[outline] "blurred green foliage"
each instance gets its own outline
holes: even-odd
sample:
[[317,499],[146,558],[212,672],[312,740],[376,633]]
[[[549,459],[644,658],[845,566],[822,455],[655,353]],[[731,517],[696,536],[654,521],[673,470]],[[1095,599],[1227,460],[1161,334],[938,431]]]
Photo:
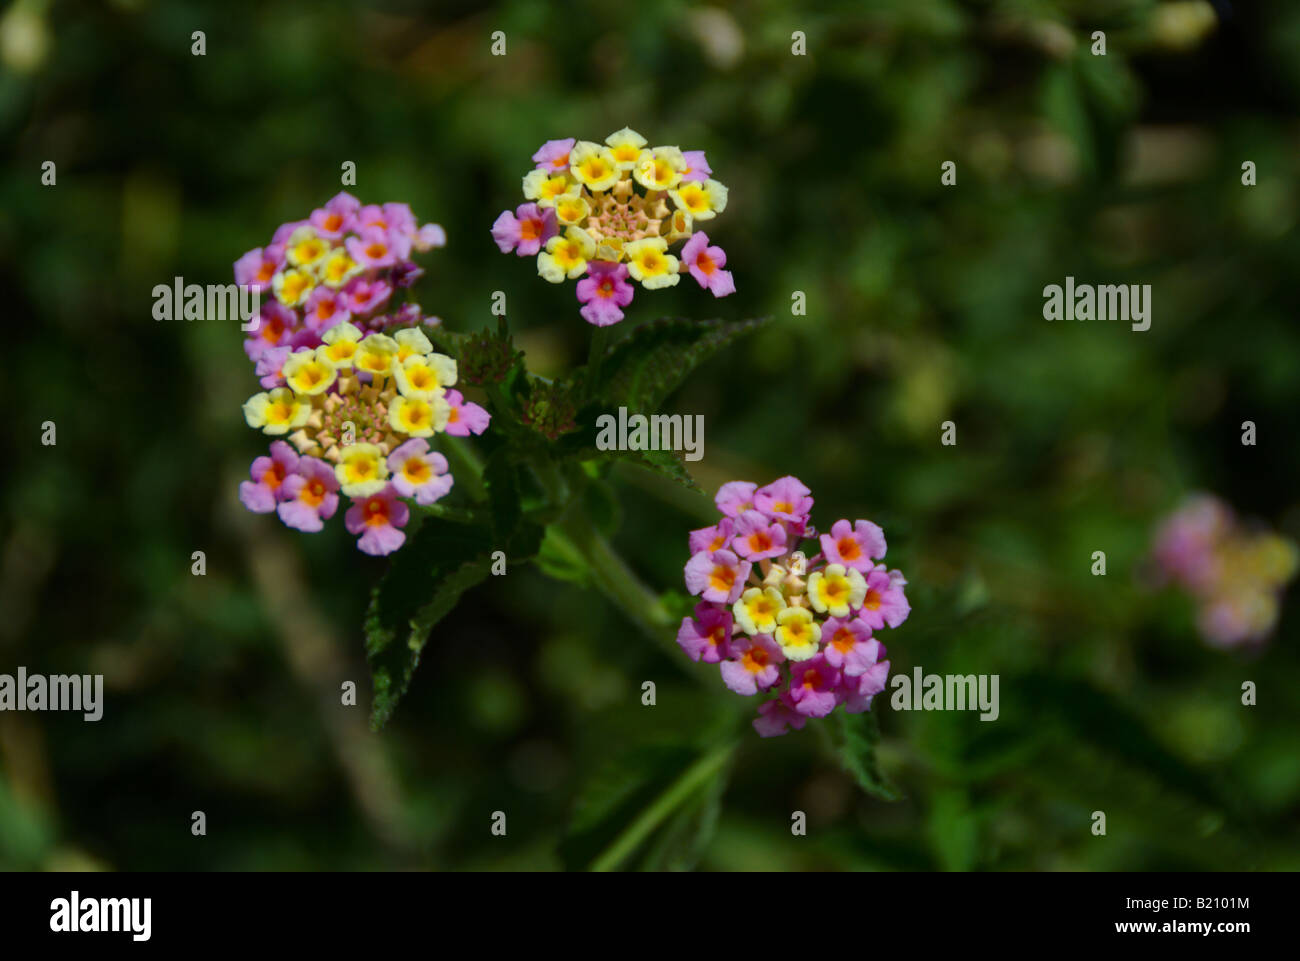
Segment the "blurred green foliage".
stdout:
[[[799,6],[768,0],[718,4],[407,3],[17,0],[0,15],[0,278],[10,300],[0,564],[0,671],[104,673],[109,701],[97,725],[68,714],[0,714],[0,867],[307,869],[640,867],[725,869],[1300,869],[1300,655],[1294,593],[1272,645],[1255,657],[1205,649],[1181,598],[1143,591],[1136,578],[1154,520],[1189,490],[1205,488],[1294,537],[1300,534],[1300,331],[1296,324],[1300,7],[1278,0],[1246,5],[1144,0],[842,0]],[[701,488],[796,473],[815,490],[817,521],[866,516],[885,526],[892,562],[909,576],[913,616],[889,641],[895,672],[999,673],[1002,716],[894,711],[878,698],[879,772],[839,764],[833,722],[767,742],[746,729],[752,704],[641,631],[591,587],[519,566],[474,588],[434,631],[406,699],[382,735],[369,734],[362,616],[385,563],[359,555],[339,523],[310,538],[240,509],[235,489],[262,444],[239,414],[254,381],[234,325],[153,321],[155,283],[229,281],[233,259],[338,191],[340,164],[355,161],[363,201],[403,200],[449,233],[414,294],[453,331],[489,328],[492,291],[506,292],[511,326],[533,372],[554,376],[583,361],[589,336],[570,287],[541,283],[529,261],[498,254],[488,230],[546,138],[600,138],[627,123],[656,141],[704,150],[732,200],[709,234],[727,249],[739,293],[716,303],[690,284],[635,301],[629,325],[664,315],[777,318],[697,371],[667,407],[706,416],[706,459],[690,468]],[[636,468],[618,468],[603,521],[627,564],[657,593],[679,590],[688,530],[709,518],[709,500]],[[1153,327],[1043,321],[1041,289],[1070,275],[1092,283],[1151,283]],[[890,804],[858,789],[863,777],[885,777],[902,796]],[[1258,424],[1259,446],[1239,445],[1242,420]],[[359,683],[359,707],[339,705],[345,680]],[[1089,574],[1092,551],[1107,551],[1108,576]],[[957,447],[939,445],[942,421],[958,424]],[[1259,684],[1259,706],[1240,705],[1244,680]],[[507,56],[490,56],[492,31],[506,32]],[[494,810],[508,814],[506,838],[489,833]],[[190,836],[194,810],[207,813],[207,837]],[[44,421],[57,422],[57,447],[39,444]],[[794,810],[807,812],[808,836],[790,834]],[[43,162],[57,163],[57,187],[40,186]],[[1258,186],[1241,185],[1243,161],[1258,164]],[[1095,810],[1107,813],[1107,837],[1089,833]],[[945,160],[957,163],[957,186],[939,184]],[[1107,55],[1090,54],[1094,29],[1106,31]],[[206,552],[207,576],[190,575],[194,550]],[[206,56],[191,55],[192,31],[206,31]],[[792,292],[807,294],[806,316],[790,315]],[[806,34],[807,56],[791,55],[792,32]],[[644,681],[657,683],[657,705],[641,705]]]

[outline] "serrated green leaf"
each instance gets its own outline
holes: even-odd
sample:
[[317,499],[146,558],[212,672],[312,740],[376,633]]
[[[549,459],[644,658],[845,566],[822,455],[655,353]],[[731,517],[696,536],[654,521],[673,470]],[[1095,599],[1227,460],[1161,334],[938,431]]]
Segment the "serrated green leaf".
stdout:
[[870,711],[854,715],[840,710],[837,714],[838,720],[838,736],[835,740],[835,746],[841,765],[867,794],[885,801],[898,801],[902,795],[880,768],[877,757],[877,749],[880,739],[878,719]]
[[619,459],[663,475],[681,484],[690,490],[702,493],[702,490],[685,466],[680,454],[674,451],[656,450],[622,451],[612,452]]
[[571,455],[582,461],[623,461],[663,475],[693,491],[703,492],[686,468],[680,455],[674,451],[658,450],[601,450],[593,448],[585,448],[575,452]]
[[386,724],[409,685],[432,627],[454,606],[464,592],[485,578],[490,570],[493,541],[490,529],[481,525],[469,525],[428,516],[395,557],[387,574],[373,590],[365,622],[365,648],[372,675],[373,693],[371,724],[376,730]]
[[409,686],[432,628],[455,606],[464,592],[486,578],[491,568],[491,558],[486,556],[463,564],[438,582],[431,600],[421,608],[410,622],[404,649],[394,643],[388,643],[380,650],[368,656],[371,665],[374,693],[371,721],[372,728],[377,730],[387,723]]
[[641,326],[613,347],[601,361],[597,386],[593,393],[606,408],[625,406],[632,412],[651,412],[659,410],[664,400],[699,365],[719,350],[767,323],[770,317],[733,322],[704,322],[681,319],[664,319]]

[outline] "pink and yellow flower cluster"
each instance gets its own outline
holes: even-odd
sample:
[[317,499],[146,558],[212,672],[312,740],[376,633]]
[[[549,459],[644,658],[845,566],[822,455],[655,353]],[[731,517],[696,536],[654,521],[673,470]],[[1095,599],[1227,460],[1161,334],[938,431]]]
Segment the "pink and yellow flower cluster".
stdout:
[[424,272],[410,259],[413,254],[445,245],[445,231],[436,224],[419,225],[407,204],[398,203],[364,205],[352,195],[341,192],[305,219],[280,225],[269,244],[246,252],[234,265],[236,283],[261,289],[262,303],[259,322],[245,340],[245,351],[258,368],[258,375],[280,363],[294,349],[320,346],[324,332],[346,321],[361,329],[376,331],[422,323],[419,305],[408,302],[390,311],[396,291],[410,287]]
[[[317,533],[338,508],[340,494],[352,500],[343,520],[364,553],[388,555],[403,544],[410,511],[403,498],[428,506],[446,495],[454,483],[443,455],[431,449],[430,441],[438,432],[456,435],[481,434],[489,424],[489,414],[456,391],[457,363],[450,357],[436,352],[420,325],[384,332],[365,328],[376,323],[374,311],[344,312],[315,327],[307,326],[281,346],[263,349],[257,357],[262,389],[242,405],[247,424],[273,438],[268,455],[257,458],[239,492],[242,503],[254,513],[275,512],[288,527]],[[389,232],[382,238],[368,218],[382,216],[399,234],[409,227],[414,237],[431,238],[429,226],[416,231],[405,204],[366,208],[336,198],[309,219],[314,233],[289,232],[288,262],[306,263],[308,253],[292,251],[294,242],[307,243],[320,229],[337,233],[344,242],[330,249],[351,258],[380,257],[379,245],[396,235]],[[357,228],[373,247],[353,252],[348,242]],[[351,279],[382,284],[390,280],[362,271]],[[274,307],[288,309],[279,296],[287,281],[280,281]]]
[[[809,488],[789,475],[763,487],[740,481],[723,484],[714,500],[722,516],[716,525],[691,532],[689,545],[692,556],[685,568],[686,587],[700,598],[692,617],[684,618],[676,640],[692,660],[719,664],[723,684],[741,696],[770,695],[760,706],[753,726],[762,737],[775,736],[802,727],[808,718],[828,716],[839,704],[852,714],[868,710],[874,695],[884,690],[890,666],[876,632],[901,625],[910,612],[903,575],[879,562],[887,550],[882,528],[867,520],[837,520],[827,533],[819,533],[809,524],[813,500]],[[806,541],[817,551],[810,557],[800,548]]]
[[[718,298],[736,290],[722,248],[710,245],[707,233],[696,228],[727,209],[728,189],[713,178],[703,151],[683,151],[675,146],[648,147],[645,137],[625,127],[599,143],[569,139],[547,141],[532,157],[536,167],[523,178],[524,204],[500,214],[491,231],[501,252],[536,258],[539,275],[553,284],[575,278],[583,318],[597,327],[621,322],[634,294],[633,281],[650,290],[674,286],[685,272]],[[669,251],[678,242],[685,242],[675,255]]]
[[1162,521],[1155,534],[1152,556],[1160,581],[1178,585],[1194,598],[1198,607],[1197,625],[1203,637],[1214,647],[1228,648],[1261,644],[1267,639],[1279,618],[1281,594],[1300,566],[1300,554],[1295,543],[1268,530],[1250,530],[1240,523],[1228,505],[1210,494],[1193,495]]

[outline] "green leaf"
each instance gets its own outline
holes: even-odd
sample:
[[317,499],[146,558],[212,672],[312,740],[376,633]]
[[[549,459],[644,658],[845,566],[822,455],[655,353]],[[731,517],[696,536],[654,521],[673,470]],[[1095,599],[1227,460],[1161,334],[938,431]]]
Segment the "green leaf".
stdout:
[[687,470],[681,457],[677,452],[665,450],[612,450],[608,451],[592,450],[584,460],[615,460],[627,462],[667,477],[693,491],[702,492],[698,484]]
[[366,654],[372,672],[373,696],[371,727],[377,730],[387,722],[409,686],[432,627],[453,608],[463,593],[489,575],[494,540],[488,527],[427,517],[395,557],[387,574],[373,590],[365,622]]
[[552,447],[556,456],[583,461],[625,461],[660,474],[692,490],[701,491],[677,452],[661,450],[602,450],[597,447],[599,417],[621,407],[650,416],[657,412],[668,395],[703,361],[738,338],[766,324],[770,317],[736,322],[702,322],[668,318],[639,327],[597,360],[596,384],[584,384],[581,371],[568,396],[574,396],[579,382],[595,398],[576,412],[573,429]]
[[885,801],[898,801],[901,797],[899,790],[880,769],[876,752],[881,737],[877,717],[869,712],[854,714],[838,711],[837,733],[833,738],[836,752],[843,767],[867,794]]
[[601,361],[595,395],[606,408],[625,406],[631,411],[640,412],[658,411],[666,397],[683,382],[690,372],[719,350],[769,322],[771,317],[733,322],[704,322],[681,319],[664,319],[641,326],[609,350]]
[[595,446],[598,433],[594,422],[601,411],[595,408],[586,408],[579,416],[582,426],[578,432],[566,436],[552,448],[556,456],[592,465],[607,464],[622,461],[662,475],[696,492],[703,492],[685,466],[680,454],[670,450],[622,450],[616,449],[602,450]]

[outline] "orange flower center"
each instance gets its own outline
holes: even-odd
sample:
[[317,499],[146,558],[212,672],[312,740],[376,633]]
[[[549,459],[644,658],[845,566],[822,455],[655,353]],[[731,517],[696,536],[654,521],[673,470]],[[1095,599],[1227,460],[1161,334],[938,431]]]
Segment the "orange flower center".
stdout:
[[313,480],[305,486],[300,493],[300,498],[303,502],[312,507],[316,507],[320,505],[325,497],[326,492],[323,483],[318,480]]
[[721,566],[717,566],[713,570],[710,576],[710,584],[714,589],[725,593],[729,593],[734,583],[736,574],[734,570]]
[[429,479],[431,471],[427,463],[423,460],[415,457],[410,457],[403,466],[403,472],[408,481],[419,486]]
[[263,339],[269,342],[278,342],[284,331],[284,325],[282,320],[277,316],[273,315],[268,322],[263,324],[262,331],[262,335]]

